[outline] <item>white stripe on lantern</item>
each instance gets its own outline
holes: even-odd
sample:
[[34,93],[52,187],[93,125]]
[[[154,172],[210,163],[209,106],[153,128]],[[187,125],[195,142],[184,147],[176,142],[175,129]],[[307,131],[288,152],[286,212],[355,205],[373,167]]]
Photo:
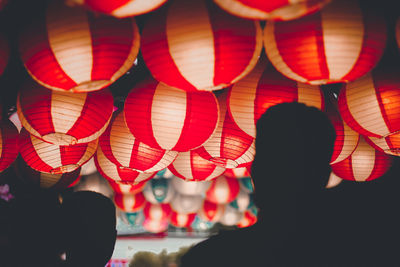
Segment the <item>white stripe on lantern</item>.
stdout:
[[[339,80],[341,79],[352,70],[359,57],[363,46],[364,32],[363,18],[361,10],[357,1],[347,1],[345,4],[347,8],[343,8],[343,5],[338,5],[332,4],[327,6],[321,10],[321,20],[325,54],[330,80]],[[350,43],[352,47],[348,47]]]
[[186,92],[182,90],[166,86],[165,84],[159,83],[154,93],[151,109],[151,115],[153,134],[159,145],[165,149],[171,149],[178,143],[184,124],[186,115],[187,105]]
[[374,143],[374,144],[380,148],[386,153],[391,154],[390,151],[393,149],[391,149],[386,141],[386,139],[384,138],[368,137],[368,139]]
[[43,188],[49,188],[56,184],[60,179],[62,175],[63,174],[53,174],[45,173],[41,172],[40,175],[40,187]]
[[153,10],[155,6],[156,7],[157,7],[167,0],[132,0],[121,6],[111,12],[112,15],[116,17],[125,17],[129,16],[136,15]]
[[225,169],[217,165],[216,164],[216,168],[213,171],[208,177],[208,178],[203,181],[209,181],[213,180],[220,175],[222,175],[224,173]]
[[358,146],[355,151],[351,154],[352,164],[353,174],[356,181],[365,181],[371,174],[374,169],[375,165],[375,149],[366,142],[362,136],[360,139]]
[[80,166],[81,166],[85,163],[93,156],[97,149],[98,145],[98,139],[92,141],[88,143],[87,142],[87,147],[84,154],[83,155],[80,159],[76,164],[77,164]]
[[343,144],[342,151],[339,155],[335,161],[331,162],[331,164],[333,164],[341,161],[347,158],[353,152],[357,145],[359,137],[359,134],[353,130],[343,121],[342,121],[344,129],[344,140]]
[[[246,151],[246,152],[242,154],[239,158],[235,159],[235,162],[239,165],[252,162],[254,160],[255,150],[255,141],[254,139],[251,145]],[[227,168],[233,168],[235,167],[227,166]]]
[[348,83],[345,91],[346,95],[346,99],[348,108],[353,117],[361,127],[371,132],[384,136],[390,132],[383,118],[383,114],[381,112],[379,102],[376,96],[373,79],[370,72],[369,74],[365,75],[359,79],[353,82]]
[[51,144],[44,141],[30,134],[30,138],[35,151],[37,152],[40,157],[40,160],[44,162],[48,165],[52,167],[54,169],[62,166],[61,155],[61,153],[58,145]]
[[323,108],[322,107],[322,101],[321,92],[319,88],[319,86],[302,83],[297,82],[298,92],[298,102],[303,103],[309,106],[317,107],[319,109]]
[[193,177],[192,171],[193,172],[191,164],[187,164],[191,162],[191,153],[190,151],[188,152],[181,152],[179,153],[177,159],[179,160],[175,160],[172,164],[175,169],[184,177]]
[[172,2],[168,10],[166,25],[166,35],[171,57],[175,63],[179,71],[189,83],[193,84],[196,88],[207,89],[210,84],[214,84],[214,80],[215,56],[213,31],[209,18],[208,11],[205,5],[206,1],[190,1],[190,5],[188,2],[182,0]]
[[239,1],[238,0],[234,1],[230,0],[214,0],[215,4],[216,3],[224,9],[227,10],[233,14],[240,16],[247,17],[245,18],[262,19],[266,19],[270,16],[265,12],[256,8],[251,7],[247,5],[243,4]]
[[132,207],[134,207],[136,203],[136,197],[133,195],[129,194],[125,194],[122,199],[123,199],[123,203],[124,207],[128,212],[133,210]]
[[226,203],[229,198],[230,190],[230,186],[228,182],[227,183],[227,178],[223,178],[225,179],[216,179],[215,183],[214,192],[213,196],[214,195],[218,203]]
[[[130,165],[133,148],[135,141],[135,139],[127,127],[124,120],[123,113],[119,113],[116,117],[112,124],[110,134],[110,148],[112,153],[117,159],[120,164],[125,167],[129,167]],[[130,157],[125,156],[130,154]]]
[[84,9],[72,8],[67,8],[63,7],[64,17],[60,19],[59,13],[55,12],[49,12],[52,10],[57,10],[59,5],[64,4],[60,1],[51,1],[53,2],[57,2],[55,7],[53,6],[48,8],[49,11],[46,15],[46,20],[48,39],[51,49],[60,66],[68,76],[78,84],[90,81],[92,72],[93,63],[92,42],[87,14],[87,13]]
[[176,218],[177,223],[179,226],[183,226],[187,224],[188,220],[188,216],[190,215],[186,214],[181,214],[177,213]]

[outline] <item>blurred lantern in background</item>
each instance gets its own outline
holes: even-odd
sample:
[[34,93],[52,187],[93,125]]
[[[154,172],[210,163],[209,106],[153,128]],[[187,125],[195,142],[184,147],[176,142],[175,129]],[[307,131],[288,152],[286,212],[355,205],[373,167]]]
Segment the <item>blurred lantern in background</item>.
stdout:
[[14,162],[17,157],[18,153],[18,139],[19,133],[17,129],[12,122],[7,119],[2,119],[0,110],[0,173],[6,169]]
[[118,193],[114,195],[114,201],[115,205],[123,211],[126,212],[137,212],[141,210],[142,210],[146,203],[146,201],[142,192],[138,192],[140,193],[132,194],[133,193],[125,194],[118,194]]
[[136,194],[143,191],[144,188],[146,184],[146,181],[134,184],[126,184],[118,182],[116,182],[112,180],[108,180],[109,183],[114,192],[118,194]]
[[173,197],[175,193],[174,189],[169,179],[161,178],[153,178],[147,182],[145,187],[143,191],[143,193],[147,201],[153,204],[162,203],[169,203],[170,201]]
[[174,176],[171,180],[172,185],[175,189],[175,191],[181,194],[186,195],[196,195],[200,196],[204,195],[211,183],[208,181],[196,181],[184,180],[180,178]]
[[[9,59],[10,55],[10,51],[9,42],[7,38],[4,33],[0,32],[0,75],[2,75],[8,64]],[[0,10],[3,6],[4,0],[0,0]]]
[[334,0],[319,12],[293,21],[278,22],[268,21],[264,31],[264,45],[267,56],[277,70],[289,78],[300,82],[312,84],[322,84],[353,81],[368,73],[380,60],[386,45],[387,31],[384,18],[378,14],[376,9],[363,8],[361,1],[355,0]]
[[197,214],[196,216],[192,224],[191,223],[191,228],[196,231],[202,232],[210,230],[215,224],[215,222],[211,222],[206,220],[201,219]]
[[170,203],[172,210],[178,213],[182,213],[184,214],[191,213],[195,213],[199,210],[201,206],[203,201],[203,197],[198,195],[185,195],[176,193]]
[[86,143],[97,139],[106,129],[110,121],[113,111],[113,97],[110,91],[106,89],[100,91],[88,93],[75,93],[55,91],[50,90],[32,81],[24,82],[22,87],[19,91],[17,102],[17,112],[20,120],[24,128],[31,134],[48,142],[59,145],[71,145],[79,143]]
[[366,141],[373,147],[378,150],[390,155],[399,156],[400,156],[400,131],[399,133],[380,138],[374,137],[369,137],[365,136]]
[[243,212],[240,211],[228,205],[226,205],[223,213],[220,219],[219,220],[220,223],[227,226],[233,226],[238,224],[242,219],[244,217]]
[[255,224],[257,221],[257,210],[253,209],[249,210],[246,210],[243,214],[243,215],[242,219],[238,222],[237,227],[242,228],[248,227]]
[[76,191],[92,191],[97,192],[106,196],[109,198],[112,198],[114,192],[107,181],[98,173],[94,173],[94,174],[83,176],[82,177],[78,183],[74,186],[73,190]]
[[373,148],[365,141],[364,137],[360,136],[359,142],[356,148],[352,154],[347,158],[335,164],[331,165],[333,173],[339,177],[346,180],[360,181],[368,181],[376,179],[380,177],[385,174],[390,167],[392,162],[392,156],[386,154]]
[[128,95],[125,102],[124,112],[126,124],[133,135],[141,141],[152,147],[178,151],[187,151],[200,146],[209,138],[216,128],[219,114],[217,101],[213,93],[209,92],[185,92],[181,90],[164,85],[149,77],[135,86]]
[[19,135],[18,143],[19,145],[19,151],[24,161],[32,168],[38,171],[54,174],[60,174],[74,171],[85,163],[93,156],[96,151],[98,141],[97,139],[88,143],[78,144],[66,146],[61,146],[48,143],[30,134],[24,129],[22,129]]
[[228,178],[222,175],[212,181],[210,187],[207,189],[206,194],[206,199],[211,202],[221,204],[225,204],[230,202],[234,200],[238,195],[240,190],[240,186],[238,180],[236,179]]
[[91,159],[81,166],[81,170],[80,175],[84,176],[85,175],[89,175],[93,174],[98,171],[97,170],[94,160],[94,157],[91,158]]
[[169,220],[160,220],[145,219],[142,224],[143,228],[147,231],[151,233],[160,233],[166,231],[167,231],[169,224]]
[[239,193],[235,199],[231,202],[228,205],[236,209],[241,212],[243,212],[253,206],[254,204],[253,196],[241,189],[239,192]]
[[178,213],[174,211],[172,211],[170,219],[170,224],[176,227],[185,228],[189,228],[195,219],[196,215],[196,213],[190,213],[186,214]]
[[218,222],[222,216],[224,212],[226,206],[222,204],[218,204],[205,200],[202,203],[201,207],[197,213],[200,219],[201,219],[208,222]]
[[274,69],[274,67],[262,58],[250,74],[230,87],[228,95],[228,109],[231,116],[239,128],[255,139],[256,133],[256,124],[258,120],[268,108],[277,104],[285,102],[300,102],[310,106],[314,106],[321,110],[324,108],[324,98],[319,86],[310,85],[294,81],[287,78]]
[[156,79],[165,84],[187,91],[201,90],[210,91],[224,88],[244,77],[255,65],[262,50],[262,32],[258,21],[247,20],[233,16],[225,12],[209,1],[202,0],[196,1],[175,0],[170,2],[167,6],[154,13],[147,21],[142,31],[141,50],[145,64]]
[[238,180],[240,184],[241,189],[248,193],[253,193],[254,191],[254,183],[251,177],[242,177],[244,178],[239,178]]
[[168,221],[171,215],[171,207],[169,203],[154,203],[146,202],[146,203],[143,209],[143,212],[145,219],[155,221]]
[[331,172],[328,182],[326,186],[327,189],[335,187],[340,184],[343,180],[343,179],[339,177],[332,172]]
[[290,0],[267,0],[269,1],[261,0],[214,0],[222,9],[234,15],[250,19],[269,20],[291,20],[313,13],[321,9],[326,4],[332,0],[298,0],[294,1]]
[[134,19],[118,19],[107,16],[96,16],[80,8],[73,8],[65,6],[62,1],[49,1],[46,12],[24,27],[21,32],[19,40],[19,49],[22,60],[28,72],[38,82],[49,89],[77,92],[92,91],[101,89],[111,84],[131,68],[139,51],[140,39],[138,28]]
[[240,167],[242,168],[226,169],[223,175],[229,178],[234,178],[238,179],[239,178],[250,177],[250,173],[246,167]]

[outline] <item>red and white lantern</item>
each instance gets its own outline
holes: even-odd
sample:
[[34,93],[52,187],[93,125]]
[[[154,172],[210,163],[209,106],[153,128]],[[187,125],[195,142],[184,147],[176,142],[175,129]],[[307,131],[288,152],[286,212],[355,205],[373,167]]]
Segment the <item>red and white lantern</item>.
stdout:
[[114,181],[110,179],[106,179],[109,183],[114,192],[118,194],[136,194],[143,191],[144,188],[146,184],[146,181],[137,183],[135,184],[127,184]]
[[210,181],[198,181],[184,180],[180,178],[176,177],[172,177],[171,179],[171,183],[175,190],[177,192],[184,195],[196,195],[200,196],[204,195],[211,183]]
[[142,224],[143,228],[147,231],[151,233],[161,233],[165,231],[167,231],[169,224],[169,220],[165,220],[159,221],[157,220],[145,219]]
[[[2,75],[8,64],[9,59],[10,55],[10,51],[9,42],[7,38],[4,34],[0,32],[0,75]],[[2,7],[2,3],[5,2],[0,0],[0,10]]]
[[326,186],[327,189],[335,187],[340,184],[343,180],[343,179],[339,177],[332,172],[331,172],[328,182]]
[[45,14],[24,28],[20,34],[19,49],[22,60],[28,72],[37,82],[50,89],[65,91],[79,92],[99,90],[111,84],[128,71],[133,65],[139,50],[140,40],[138,28],[133,18],[123,19],[118,19],[107,16],[97,16],[80,8],[73,8],[65,6],[61,1],[49,1]]
[[208,201],[220,204],[224,204],[228,203],[232,201],[238,196],[240,189],[240,185],[238,180],[236,179],[228,178],[224,176],[219,176],[218,178],[212,181],[210,186],[206,192],[206,196],[205,196]]
[[269,1],[261,0],[214,0],[222,9],[234,15],[250,19],[267,20],[292,20],[315,12],[321,9],[326,4],[330,2],[330,0],[281,0],[267,0]]
[[250,211],[245,211],[242,219],[237,225],[240,228],[245,228],[255,224],[257,221],[258,220],[256,215]]
[[200,209],[197,214],[198,214],[199,218],[205,221],[210,222],[218,222],[222,216],[225,210],[225,205],[219,204],[214,203],[206,200],[204,200]]
[[240,167],[242,168],[226,169],[223,175],[227,177],[228,178],[235,178],[237,179],[247,177],[251,177],[250,173],[247,167]]
[[236,225],[241,221],[244,216],[243,212],[239,211],[232,207],[226,204],[224,212],[219,220],[220,223],[227,226],[232,226]]
[[264,45],[267,56],[277,70],[289,78],[300,82],[312,84],[322,84],[353,81],[368,73],[378,63],[385,49],[387,36],[387,31],[384,18],[369,10],[363,10],[357,0],[337,0],[324,7],[320,12],[292,21],[278,22],[268,21],[264,31]]
[[178,213],[172,210],[170,220],[170,224],[176,227],[183,228],[189,228],[195,219],[196,215],[196,213],[190,213],[186,214]]
[[145,219],[148,219],[154,221],[163,221],[168,220],[171,215],[171,207],[169,203],[159,203],[153,204],[155,203],[146,202],[146,203],[143,209],[143,213],[145,217]]
[[342,161],[338,163],[331,165],[333,173],[339,177],[346,180],[351,180],[360,182],[365,181],[370,181],[378,178],[385,174],[390,167],[392,162],[392,157],[382,152],[377,150],[372,147],[365,141],[363,137],[360,137],[360,140],[355,150],[349,157]]
[[125,124],[123,113],[119,113],[115,118],[109,127],[99,139],[99,144],[104,155],[113,163],[121,168],[128,169],[139,172],[153,173],[165,168],[173,162],[177,156],[178,152],[158,148],[154,148],[147,145],[135,138]]
[[168,6],[153,15],[145,24],[142,33],[141,50],[145,63],[154,77],[161,82],[173,87],[179,88],[186,91],[193,91],[197,90],[208,91],[222,89],[239,80],[249,73],[256,63],[261,52],[262,46],[262,32],[258,21],[247,20],[230,15],[208,1],[194,1],[176,0],[170,2]]
[[60,174],[73,171],[77,169],[89,160],[93,156],[96,151],[98,141],[97,139],[88,143],[65,146],[61,146],[48,143],[30,134],[24,129],[23,129],[19,135],[19,152],[26,163],[32,168],[38,171],[54,174]]
[[[11,121],[5,119],[0,122],[0,173],[6,169],[14,162],[18,155],[18,137],[19,133],[17,129]],[[0,120],[1,120],[1,110],[0,112]]]
[[108,89],[89,93],[73,93],[49,90],[32,81],[24,84],[19,92],[17,100],[17,110],[18,116],[24,128],[37,137],[54,144],[63,145],[71,145],[79,143],[86,143],[97,139],[106,129],[112,116],[113,110],[113,97],[111,93]]
[[396,134],[394,134],[384,137],[380,138],[374,137],[365,137],[366,141],[373,147],[378,150],[390,155],[399,156],[400,156],[400,133]]
[[209,92],[187,92],[167,86],[149,77],[135,86],[128,95],[125,102],[124,112],[126,124],[134,136],[146,144],[152,147],[178,151],[187,151],[200,146],[208,139],[215,130],[218,120],[219,111],[217,101],[213,93]]
[[231,116],[240,129],[255,138],[256,134],[256,123],[263,113],[270,107],[280,103],[289,102],[300,102],[310,106],[316,107],[322,110],[324,107],[324,98],[319,86],[315,86],[297,82],[287,78],[274,69],[272,65],[266,62],[266,60],[261,60],[249,75],[230,87],[228,95],[228,109]]
[[146,203],[143,193],[140,192],[136,194],[116,194],[114,195],[114,199],[115,205],[123,211],[126,212],[137,212],[141,210],[142,210]]
[[203,197],[198,195],[191,195],[175,194],[174,198],[172,199],[170,203],[172,210],[179,213],[195,213],[199,210],[201,206],[203,201]]
[[180,152],[175,160],[168,168],[174,175],[182,179],[190,181],[208,181],[213,179],[221,175],[225,172],[225,168],[220,167],[209,161],[201,157],[197,152],[192,150],[187,152]]
[[154,204],[163,203],[169,203],[174,196],[175,195],[175,191],[169,179],[163,178],[155,178],[150,180],[146,183],[145,189],[144,187],[143,192],[143,193],[147,201]]

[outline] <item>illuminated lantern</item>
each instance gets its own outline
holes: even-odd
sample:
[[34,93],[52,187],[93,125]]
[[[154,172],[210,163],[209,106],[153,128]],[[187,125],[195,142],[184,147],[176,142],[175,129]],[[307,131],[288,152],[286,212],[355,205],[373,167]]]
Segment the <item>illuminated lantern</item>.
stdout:
[[205,200],[204,200],[200,209],[197,213],[200,219],[210,222],[217,222],[221,218],[223,214],[225,209],[225,205],[213,203],[209,201]]
[[187,91],[201,90],[210,91],[224,88],[236,82],[248,74],[255,65],[261,52],[262,46],[262,31],[258,21],[247,20],[230,15],[211,3],[203,0],[195,1],[176,0],[170,2],[166,8],[161,9],[148,19],[142,31],[141,50],[145,64],[156,79],[165,84]]
[[146,181],[134,184],[128,184],[117,182],[109,179],[106,181],[108,181],[111,187],[114,191],[115,192],[119,194],[136,194],[143,191],[144,188],[146,184]]
[[378,16],[374,10],[363,10],[357,0],[336,0],[324,7],[320,12],[292,21],[278,22],[268,21],[264,31],[264,45],[267,56],[276,69],[289,78],[300,82],[312,84],[322,84],[354,81],[369,72],[380,60],[386,45],[387,31],[384,18]]
[[144,197],[143,193],[140,192],[136,194],[116,194],[114,195],[114,199],[115,205],[123,211],[128,212],[137,212],[141,210],[142,210],[145,205],[146,201]]
[[189,228],[194,221],[196,216],[196,213],[192,213],[186,214],[178,213],[174,211],[172,211],[170,219],[170,224],[176,227],[185,228]]
[[179,213],[195,213],[199,210],[201,206],[203,201],[203,197],[198,195],[190,195],[176,194],[173,198],[170,203],[172,210]]
[[254,203],[253,196],[243,190],[240,190],[238,195],[233,201],[229,203],[229,207],[230,206],[236,209],[241,212],[243,212],[255,204]]
[[92,157],[89,161],[82,165],[81,170],[80,176],[81,174],[82,176],[94,174],[97,170],[94,160],[94,157]]
[[360,181],[368,181],[373,180],[382,176],[390,168],[392,160],[391,156],[384,153],[375,149],[368,144],[363,137],[360,137],[360,140],[356,148],[352,154],[346,159],[339,162],[331,165],[333,173],[339,177],[346,180]]
[[122,168],[140,172],[153,173],[165,168],[174,161],[178,153],[179,152],[150,147],[137,139],[131,133],[127,127],[124,120],[123,113],[119,113],[112,122],[110,126],[100,138],[99,140],[99,144],[105,156],[113,163]]
[[374,137],[365,137],[366,141],[373,147],[378,150],[390,155],[399,156],[400,156],[400,135],[398,132],[397,134],[393,134],[385,137],[380,138]]
[[109,160],[104,154],[99,145],[96,153],[94,158],[96,166],[99,172],[102,176],[108,180],[123,183],[131,184],[135,184],[143,182],[148,180],[154,177],[155,173],[142,173],[126,168],[121,167],[116,165]]
[[124,113],[126,123],[133,135],[146,144],[152,147],[178,151],[187,151],[200,146],[209,138],[216,128],[219,113],[217,100],[212,92],[187,92],[174,88],[170,87],[158,82],[151,78],[147,78],[132,89],[125,101]]
[[210,181],[196,181],[184,180],[180,178],[174,176],[171,180],[172,186],[174,187],[175,191],[181,194],[186,195],[204,195],[211,183]]
[[250,194],[254,192],[254,185],[253,181],[251,177],[242,177],[244,178],[239,178],[238,180],[240,184],[241,189]]
[[332,172],[331,172],[328,182],[326,186],[327,189],[335,187],[340,184],[343,180],[343,179],[339,177]]
[[169,225],[169,221],[167,220],[158,221],[158,220],[145,219],[142,224],[143,228],[147,231],[151,233],[160,233],[166,231],[167,231]]
[[325,4],[330,2],[330,0],[303,0],[299,1],[283,0],[267,0],[269,1],[261,0],[214,0],[222,9],[234,15],[250,19],[267,20],[291,20],[313,13],[321,9]]
[[256,134],[256,122],[268,108],[277,104],[287,102],[299,102],[304,103],[309,106],[313,106],[323,110],[324,104],[324,98],[319,86],[305,84],[294,81],[287,78],[274,69],[272,65],[267,63],[264,59],[260,61],[251,73],[240,81],[230,87],[228,95],[228,109],[233,119],[240,129],[255,138]]
[[[17,157],[18,153],[18,136],[19,134],[17,129],[11,121],[7,120],[2,120],[0,123],[0,173],[6,169],[14,162]],[[1,113],[0,115],[0,121],[1,119]]]
[[82,176],[78,184],[74,187],[73,191],[91,191],[96,192],[108,197],[108,198],[112,198],[114,192],[107,181],[97,172],[95,173],[90,175],[84,176]]
[[169,203],[170,201],[173,197],[175,193],[173,186],[171,184],[169,179],[161,178],[155,178],[148,181],[143,191],[143,193],[147,201],[153,204],[162,203]]
[[254,159],[255,149],[254,138],[242,131],[234,122],[232,118],[227,111],[226,98],[227,100],[227,92],[225,91],[218,96],[218,100],[220,109],[220,119],[216,130],[207,142],[202,146],[195,150],[202,157],[224,168],[233,168],[244,167],[250,165]]
[[257,215],[250,211],[245,211],[241,220],[237,225],[240,228],[245,228],[255,224],[257,221]]
[[225,169],[199,156],[198,152],[192,151],[186,152],[180,152],[177,157],[175,161],[168,167],[171,172],[176,176],[187,181],[208,181],[213,179],[219,176],[224,173]]
[[61,1],[49,1],[45,14],[26,26],[21,32],[19,40],[19,47],[20,55],[27,71],[37,82],[50,89],[76,92],[93,91],[101,89],[111,84],[128,71],[133,65],[139,50],[140,40],[138,28],[134,19],[118,19],[107,16],[97,16],[80,8],[73,8],[65,6]]
[[113,97],[110,91],[106,89],[100,91],[88,93],[73,93],[49,90],[32,81],[24,84],[19,92],[17,102],[17,113],[22,124],[25,129],[35,136],[53,144],[64,145],[71,145],[79,143],[86,143],[97,139],[106,129],[110,121],[113,111]]
[[250,177],[250,173],[246,167],[240,167],[242,168],[226,169],[223,175],[229,178],[234,178],[238,179],[239,178]]
[[206,220],[201,219],[197,214],[191,226],[192,229],[196,231],[207,231],[211,229],[215,224],[215,222],[211,222]]
[[135,16],[150,12],[158,8],[168,0],[105,0],[70,0],[66,3],[74,3],[79,5],[83,5],[92,11],[98,12],[114,16],[120,18]]
[[219,220],[220,223],[227,226],[232,226],[236,225],[242,220],[243,216],[243,212],[241,212],[234,208],[228,205],[227,205],[220,219]]
[[143,209],[143,213],[145,217],[145,219],[149,219],[155,221],[163,221],[168,220],[171,215],[171,209],[170,204],[166,203],[159,203],[155,204],[148,202],[147,201]]
[[[0,33],[0,75],[2,75],[8,64],[10,54],[10,50],[9,43],[6,36],[2,33]],[[0,10],[2,7],[2,3],[5,2],[0,0]]]
[[93,156],[96,151],[98,141],[97,139],[88,143],[65,146],[61,146],[48,143],[30,134],[24,129],[23,129],[19,135],[18,144],[19,142],[19,152],[26,163],[32,168],[38,171],[54,174],[61,174],[67,172],[71,172],[77,169],[89,160]]
[[205,198],[209,201],[220,204],[225,204],[230,202],[234,200],[238,195],[240,190],[240,186],[238,180],[236,179],[228,178],[224,176],[219,176],[218,178],[212,181],[210,187],[207,189]]

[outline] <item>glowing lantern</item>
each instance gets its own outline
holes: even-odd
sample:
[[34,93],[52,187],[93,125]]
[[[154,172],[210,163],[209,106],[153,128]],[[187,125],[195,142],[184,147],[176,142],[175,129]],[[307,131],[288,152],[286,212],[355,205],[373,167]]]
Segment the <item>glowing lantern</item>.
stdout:
[[331,165],[333,173],[339,177],[346,180],[360,181],[368,181],[373,180],[382,176],[390,168],[392,160],[391,156],[384,153],[375,149],[368,144],[363,137],[360,137],[359,143],[353,153],[347,158],[338,163]]
[[147,231],[151,233],[159,233],[163,232],[167,230],[169,225],[169,221],[167,220],[158,221],[158,220],[145,219],[142,224],[143,228]]
[[100,174],[106,179],[111,181],[115,181],[123,183],[134,184],[140,183],[148,180],[154,177],[155,173],[141,173],[127,168],[123,168],[112,163],[104,154],[99,145],[96,153],[94,158],[96,166]]
[[219,220],[220,223],[227,226],[232,226],[236,225],[242,220],[243,216],[243,212],[241,212],[234,208],[228,205],[229,206],[225,206],[225,208],[224,212]]
[[144,26],[142,33],[141,50],[146,65],[157,80],[170,86],[182,89],[186,91],[203,90],[210,91],[224,88],[244,77],[255,65],[262,50],[262,32],[258,21],[247,20],[230,15],[207,1],[193,1],[177,0],[171,2],[165,9],[161,9],[150,18]]
[[199,210],[201,206],[203,201],[203,197],[198,195],[190,195],[176,194],[173,198],[170,203],[172,210],[173,210],[179,213],[195,213]]
[[113,163],[122,168],[140,172],[153,173],[165,168],[174,161],[178,153],[179,152],[150,147],[134,137],[126,126],[123,115],[123,113],[119,113],[112,122],[110,126],[100,138],[99,142],[101,149],[106,157]]
[[218,104],[213,93],[207,92],[185,92],[181,90],[167,86],[152,79],[148,78],[134,87],[128,95],[125,102],[124,112],[126,124],[135,137],[146,144],[152,147],[178,151],[187,151],[200,146],[209,138],[216,128],[219,113],[218,110]]
[[234,200],[238,195],[240,190],[240,186],[238,180],[236,179],[228,178],[224,176],[221,176],[216,179],[212,181],[210,187],[207,189],[206,194],[206,199],[209,201],[220,204],[225,204],[230,202]]
[[108,181],[111,187],[114,191],[115,192],[119,194],[136,194],[143,191],[144,188],[146,184],[146,181],[134,184],[126,184],[118,182],[108,179]]
[[225,169],[199,156],[198,152],[192,151],[186,152],[180,152],[177,157],[175,161],[168,167],[174,175],[178,177],[187,181],[208,181],[213,179],[219,176],[224,173]]
[[240,190],[238,195],[233,201],[229,203],[229,207],[230,206],[236,209],[241,212],[243,212],[248,209],[252,206],[254,205],[253,196],[243,190]]
[[176,227],[185,228],[189,228],[195,219],[196,215],[196,213],[192,213],[186,214],[178,213],[174,211],[172,211],[170,219],[170,224]]
[[118,19],[107,16],[97,16],[79,8],[71,8],[63,5],[62,1],[50,1],[46,10],[46,14],[24,28],[20,35],[19,44],[20,55],[27,70],[37,82],[48,88],[56,90],[79,92],[99,90],[111,84],[131,68],[139,51],[140,39],[138,28],[134,19]]
[[[18,136],[19,134],[17,129],[11,121],[7,120],[2,120],[0,123],[0,173],[6,169],[14,162],[17,157],[18,153]],[[0,121],[1,119],[1,113],[0,115]]]
[[332,172],[331,172],[328,182],[326,186],[326,188],[331,188],[335,187],[340,184],[343,180],[343,179],[339,177]]
[[196,181],[184,180],[180,178],[174,176],[171,180],[172,185],[175,189],[175,191],[181,194],[186,195],[204,195],[204,194],[210,185],[212,183],[208,181]]
[[73,191],[90,191],[97,192],[111,199],[114,194],[114,192],[107,181],[97,172],[95,173],[90,175],[84,176],[82,176],[79,182],[76,186],[75,185]]
[[254,185],[253,181],[251,177],[242,177],[244,178],[239,178],[238,180],[240,184],[241,189],[250,194],[254,192]]
[[225,205],[213,203],[209,201],[205,200],[204,200],[200,209],[197,213],[200,219],[210,222],[217,222],[221,218],[223,214],[225,209]]
[[63,145],[70,145],[80,143],[86,143],[97,139],[106,129],[110,121],[113,110],[113,97],[110,91],[106,89],[100,91],[88,93],[76,93],[53,91],[43,87],[32,81],[24,84],[19,93],[17,101],[17,110],[19,118],[24,128],[37,137],[54,144]]
[[353,81],[368,73],[380,60],[386,45],[386,27],[384,19],[375,14],[373,10],[362,10],[357,0],[336,0],[325,7],[319,12],[293,21],[277,22],[269,21],[264,29],[264,45],[267,56],[277,70],[289,78],[300,82],[312,84],[322,84]]
[[94,157],[92,157],[89,161],[82,165],[81,170],[80,176],[81,174],[82,176],[94,174],[97,170],[94,160]]
[[[10,53],[10,49],[8,41],[6,37],[3,33],[0,33],[0,75],[2,75],[8,64],[9,57]],[[5,2],[0,0],[0,10],[2,7],[2,2]]]
[[215,222],[212,222],[205,220],[202,219],[197,215],[194,220],[191,226],[192,229],[198,231],[207,231],[211,229],[215,224]]
[[204,145],[195,150],[202,157],[222,167],[229,168],[233,168],[244,167],[251,164],[254,158],[255,151],[254,138],[239,129],[227,111],[226,99],[227,97],[227,92],[225,91],[218,96],[218,100],[220,109],[220,119],[216,131]]
[[65,146],[61,146],[48,143],[30,134],[24,129],[20,133],[18,142],[19,144],[19,152],[26,163],[32,168],[38,171],[54,174],[61,174],[67,172],[71,172],[77,169],[89,160],[93,156],[96,151],[98,141],[97,139],[88,143]]
[[330,2],[330,0],[303,0],[299,1],[281,0],[267,0],[269,1],[261,0],[214,0],[222,9],[234,15],[250,19],[269,20],[291,20],[313,13],[321,9],[325,4]]
[[390,155],[399,156],[400,156],[400,134],[398,133],[399,134],[394,134],[384,137],[380,138],[374,137],[365,137],[366,141],[373,147],[378,150]]
[[228,109],[233,119],[239,128],[254,138],[256,134],[256,123],[263,113],[270,107],[283,102],[301,102],[307,105],[316,107],[320,109],[324,109],[324,98],[322,93],[318,86],[315,86],[297,82],[287,78],[278,72],[269,64],[264,60],[260,60],[259,64],[255,68],[251,73],[240,81],[230,87],[228,97]]
[[67,4],[74,4],[83,5],[92,11],[99,12],[121,18],[135,16],[150,12],[158,8],[168,0],[105,0],[67,0]]
[[143,213],[145,217],[145,219],[149,219],[155,221],[163,221],[168,220],[171,214],[171,209],[170,204],[166,203],[163,204],[161,203],[154,204],[147,201],[143,209]]
[[246,167],[240,167],[242,168],[226,169],[223,175],[229,178],[239,178],[250,177],[250,173]]
[[245,211],[242,219],[237,225],[240,228],[245,228],[255,224],[257,221],[257,215],[250,211]]
[[173,186],[171,184],[169,179],[161,178],[156,178],[148,181],[143,191],[143,193],[147,201],[153,204],[162,203],[168,203],[173,197],[175,193]]
[[123,211],[128,212],[137,212],[141,210],[142,210],[145,205],[146,201],[144,197],[143,193],[140,192],[136,194],[116,194],[114,195],[114,199],[115,205]]

